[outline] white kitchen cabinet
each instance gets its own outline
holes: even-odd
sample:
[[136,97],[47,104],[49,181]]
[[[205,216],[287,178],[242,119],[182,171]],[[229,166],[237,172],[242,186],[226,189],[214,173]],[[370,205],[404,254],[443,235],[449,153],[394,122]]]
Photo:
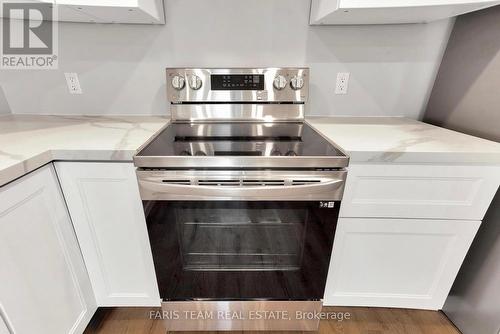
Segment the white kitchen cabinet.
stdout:
[[55,162],[56,168],[94,290],[98,306],[160,306],[160,300],[146,225],[133,163]]
[[22,178],[5,186],[0,189],[0,333],[23,334],[65,334],[82,333],[96,310],[94,296],[67,210],[52,165],[47,165]]
[[350,217],[373,218],[380,217],[403,218],[482,220],[500,184],[500,166],[445,166],[382,164],[360,164],[350,166],[340,213],[340,217]]
[[357,306],[396,307],[420,309],[440,309],[443,305],[457,273],[479,227],[481,221],[395,219],[380,219],[340,218],[338,224],[324,298],[324,304],[328,306]]
[[310,24],[314,25],[321,24],[341,25],[360,24],[390,24],[423,23],[448,18],[500,4],[500,1],[484,0],[312,0],[310,16]]
[[[46,3],[51,4],[56,8],[54,19],[55,21],[74,22],[119,23],[146,24],[165,24],[164,11],[164,5],[163,0],[28,0],[20,2]],[[0,0],[0,5],[5,2],[13,2],[10,0]],[[19,18],[12,15],[11,18]]]
[[442,307],[464,258],[500,183],[500,166],[421,165],[401,164],[355,164],[349,166],[346,186],[340,210],[340,217],[336,233],[324,299],[326,305],[392,307],[427,309],[438,309]]
[[164,8],[162,0],[56,0],[58,12],[58,21],[83,22],[118,23],[151,24],[161,24],[165,23],[164,16]]

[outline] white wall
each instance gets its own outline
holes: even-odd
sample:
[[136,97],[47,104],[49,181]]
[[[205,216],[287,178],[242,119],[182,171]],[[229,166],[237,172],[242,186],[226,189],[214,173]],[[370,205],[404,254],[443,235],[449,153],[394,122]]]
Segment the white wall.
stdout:
[[[306,0],[165,0],[167,25],[163,26],[108,25],[60,23],[59,61],[60,69],[56,71],[0,71],[0,80],[13,113],[66,114],[162,114],[166,113],[164,68],[168,66],[224,67],[235,66],[281,66],[306,65],[311,67],[311,93],[310,114],[325,115],[398,115],[419,118],[425,107],[452,25],[449,20],[426,25],[324,27],[309,27],[308,22],[310,2]],[[333,95],[334,78],[339,71],[351,71],[351,81],[348,95]],[[63,72],[79,72],[84,95],[67,94]]]
[[500,284],[500,191],[499,190],[494,198],[455,281],[443,309],[446,314],[460,330],[464,334],[494,334],[500,332],[500,320],[498,316],[500,312],[500,301],[498,297],[498,288]]
[[455,24],[433,88],[424,118],[427,122],[491,140],[500,142],[500,114],[499,110],[500,100],[499,90],[500,82],[500,6],[496,6],[459,17]]

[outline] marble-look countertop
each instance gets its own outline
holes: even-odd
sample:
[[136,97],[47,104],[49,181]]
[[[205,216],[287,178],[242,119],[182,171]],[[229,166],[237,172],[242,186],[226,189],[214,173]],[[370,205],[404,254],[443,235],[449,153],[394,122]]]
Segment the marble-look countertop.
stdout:
[[408,163],[431,164],[466,164],[489,165],[500,165],[500,143],[487,140],[406,118],[392,117],[310,117],[306,119],[310,125],[339,146],[350,156],[350,164],[357,163]]
[[[7,115],[0,117],[0,186],[16,179],[53,160],[96,161],[131,161],[138,148],[169,122],[168,117],[128,116],[53,116]],[[500,144],[404,118],[384,117],[307,117],[308,123],[347,152],[351,158],[350,163],[435,163],[500,165]]]
[[131,161],[137,149],[165,125],[170,121],[167,117],[120,116],[116,117],[98,116],[54,116],[6,115],[0,117],[0,186],[26,174],[43,165],[54,160],[103,161]]

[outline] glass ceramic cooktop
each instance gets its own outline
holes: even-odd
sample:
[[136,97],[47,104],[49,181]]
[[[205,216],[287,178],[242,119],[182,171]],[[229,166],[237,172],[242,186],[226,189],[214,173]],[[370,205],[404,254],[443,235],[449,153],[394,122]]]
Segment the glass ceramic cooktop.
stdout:
[[306,123],[172,123],[144,148],[138,153],[137,157],[182,156],[255,157],[271,157],[275,156],[290,157],[345,157],[343,153],[319,134]]

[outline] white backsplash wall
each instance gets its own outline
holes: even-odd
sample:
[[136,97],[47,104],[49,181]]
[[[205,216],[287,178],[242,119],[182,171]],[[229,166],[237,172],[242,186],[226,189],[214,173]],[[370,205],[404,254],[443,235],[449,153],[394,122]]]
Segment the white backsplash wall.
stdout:
[[[162,26],[59,23],[59,70],[33,71],[0,71],[0,81],[12,111],[16,114],[161,114],[167,113],[164,68],[168,66],[222,67],[239,66],[309,66],[311,70],[311,100],[309,114],[320,115],[387,115],[420,118],[424,109],[452,27],[452,21],[447,20],[430,24],[413,25],[361,26],[308,26],[310,1],[305,0],[165,0],[167,25]],[[69,95],[63,72],[78,72],[83,95]],[[348,95],[334,95],[336,72],[351,72]]]

